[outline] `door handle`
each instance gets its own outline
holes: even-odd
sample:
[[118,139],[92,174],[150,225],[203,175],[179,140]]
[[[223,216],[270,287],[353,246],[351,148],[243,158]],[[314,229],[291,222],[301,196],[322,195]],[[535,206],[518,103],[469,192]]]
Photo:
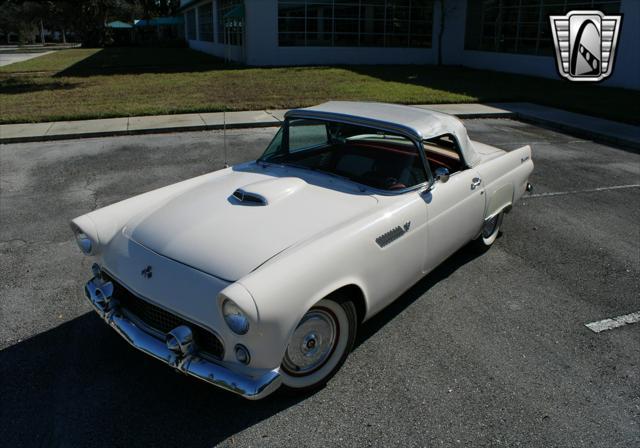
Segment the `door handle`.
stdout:
[[471,190],[475,190],[476,188],[480,186],[481,182],[481,178],[477,177],[476,177],[472,179],[471,188]]

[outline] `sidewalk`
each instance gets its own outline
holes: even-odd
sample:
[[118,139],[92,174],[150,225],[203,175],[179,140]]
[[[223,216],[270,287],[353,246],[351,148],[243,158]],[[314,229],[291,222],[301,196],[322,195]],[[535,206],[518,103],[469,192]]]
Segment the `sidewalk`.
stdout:
[[[119,135],[205,130],[278,126],[284,117],[285,110],[267,110],[261,111],[202,113],[73,121],[0,125],[0,143],[10,143],[70,139]],[[465,118],[515,118],[558,129],[583,137],[629,147],[640,150],[640,127],[568,112],[530,103],[501,103],[488,105],[482,104],[463,104],[419,105],[415,107],[431,109]]]
[[636,126],[576,113],[532,103],[495,103],[491,106],[513,113],[514,118],[566,132],[580,137],[631,148],[640,151],[640,126]]
[[0,67],[1,67],[15,63],[24,61],[52,53],[52,51],[32,52],[0,52]]

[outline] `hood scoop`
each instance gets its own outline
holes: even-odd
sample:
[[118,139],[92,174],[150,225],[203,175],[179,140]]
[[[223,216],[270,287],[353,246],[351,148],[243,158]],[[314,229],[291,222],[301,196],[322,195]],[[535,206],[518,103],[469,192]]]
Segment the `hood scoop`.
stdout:
[[252,183],[237,189],[233,193],[231,198],[233,203],[238,205],[253,206],[264,206],[275,203],[295,193],[307,185],[305,181],[299,178],[287,177],[277,178]]
[[237,199],[241,204],[246,205],[267,206],[268,202],[266,198],[256,193],[248,192],[243,189],[239,188],[233,192],[233,197]]

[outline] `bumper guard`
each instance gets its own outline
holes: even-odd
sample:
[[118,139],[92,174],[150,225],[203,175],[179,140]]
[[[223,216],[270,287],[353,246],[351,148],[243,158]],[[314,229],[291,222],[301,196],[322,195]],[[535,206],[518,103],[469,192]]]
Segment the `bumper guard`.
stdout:
[[[181,352],[175,349],[175,345],[161,340],[138,327],[133,321],[127,318],[120,308],[116,298],[112,297],[114,289],[113,284],[102,280],[96,276],[85,285],[85,294],[99,316],[128,342],[134,347],[184,373],[251,400],[257,400],[265,397],[275,391],[280,385],[282,380],[278,369],[270,370],[256,378],[237,373],[222,365],[198,356],[196,351]],[[190,331],[183,326],[171,331],[171,335],[179,329]],[[167,345],[172,345],[171,350]]]

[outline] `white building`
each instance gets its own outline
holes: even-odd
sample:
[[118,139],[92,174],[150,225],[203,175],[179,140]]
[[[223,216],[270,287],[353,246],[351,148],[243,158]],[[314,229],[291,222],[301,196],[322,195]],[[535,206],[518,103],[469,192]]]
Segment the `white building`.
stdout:
[[553,78],[558,78],[548,16],[552,14],[564,14],[571,10],[599,10],[606,14],[624,14],[613,73],[603,84],[640,90],[640,0],[232,0],[181,0],[181,10],[185,15],[185,35],[191,48],[251,65],[264,66],[346,64],[438,64],[438,44],[441,39],[441,56],[443,64],[464,66]]

